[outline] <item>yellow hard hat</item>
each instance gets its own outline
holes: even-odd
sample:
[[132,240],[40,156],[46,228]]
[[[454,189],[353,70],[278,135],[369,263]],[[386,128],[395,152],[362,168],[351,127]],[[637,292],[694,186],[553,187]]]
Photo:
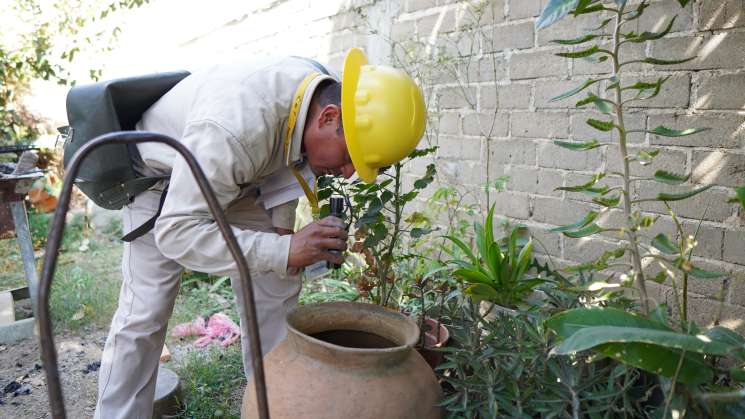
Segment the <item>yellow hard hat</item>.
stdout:
[[353,164],[360,178],[367,183],[375,182],[379,169],[397,162],[409,155],[415,148],[424,133],[426,114],[422,91],[405,72],[386,66],[369,65],[364,53],[359,48],[353,48],[346,54],[343,70],[341,100],[343,124],[347,147]]

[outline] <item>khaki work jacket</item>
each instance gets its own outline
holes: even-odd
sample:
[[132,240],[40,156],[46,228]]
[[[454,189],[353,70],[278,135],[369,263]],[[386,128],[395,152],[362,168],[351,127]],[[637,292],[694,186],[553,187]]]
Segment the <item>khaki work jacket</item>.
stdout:
[[[313,92],[321,81],[331,77],[320,74],[312,80],[306,89],[288,153],[284,152],[290,106],[298,87],[307,75],[318,70],[311,64],[301,59],[289,57],[263,60],[256,62],[218,65],[188,76],[165,95],[144,114],[136,129],[162,133],[178,139],[194,154],[208,179],[223,209],[236,201],[256,192],[262,181],[281,170],[288,170],[288,165],[302,165],[301,144],[306,117]],[[192,270],[237,277],[237,267],[198,187],[185,161],[173,150],[162,144],[138,144],[143,164],[139,170],[146,175],[171,173],[165,204],[154,228],[158,248],[165,256]],[[283,277],[288,274],[287,265],[290,237],[272,233],[234,228],[234,233],[252,272],[272,271]],[[272,227],[293,228],[296,200],[272,209]]]

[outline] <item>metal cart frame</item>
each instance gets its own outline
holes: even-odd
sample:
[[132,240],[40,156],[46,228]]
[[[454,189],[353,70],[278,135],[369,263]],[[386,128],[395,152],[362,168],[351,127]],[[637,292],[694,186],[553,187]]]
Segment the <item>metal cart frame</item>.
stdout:
[[154,142],[165,144],[176,150],[186,161],[200,189],[238,267],[241,281],[248,286],[242,286],[248,319],[248,327],[251,346],[253,372],[259,417],[263,419],[268,419],[269,415],[260,340],[251,278],[246,260],[241,250],[210,185],[197,161],[189,150],[182,144],[173,138],[157,133],[134,131],[124,131],[100,135],[78,150],[67,167],[62,188],[49,235],[38,292],[38,314],[42,359],[46,375],[52,417],[56,419],[66,418],[66,413],[58,369],[57,352],[55,347],[49,308],[50,290],[56,267],[58,253],[62,238],[73,185],[83,160],[95,149],[106,144],[131,144]]

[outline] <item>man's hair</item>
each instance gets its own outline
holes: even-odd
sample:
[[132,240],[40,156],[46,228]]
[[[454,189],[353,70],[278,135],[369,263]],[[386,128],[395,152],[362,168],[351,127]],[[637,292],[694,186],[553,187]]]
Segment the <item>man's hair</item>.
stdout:
[[[341,83],[331,79],[327,79],[320,82],[314,93],[311,104],[311,109],[314,116],[322,109],[329,104],[333,104],[337,106],[341,109]],[[341,110],[340,112],[339,125],[337,130],[340,135],[343,135],[343,127],[341,117]]]

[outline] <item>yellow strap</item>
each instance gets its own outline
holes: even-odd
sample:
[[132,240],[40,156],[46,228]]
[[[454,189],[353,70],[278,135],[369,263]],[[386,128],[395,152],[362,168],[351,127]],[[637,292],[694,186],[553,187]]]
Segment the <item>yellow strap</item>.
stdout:
[[317,197],[317,184],[315,181],[313,190],[311,190],[309,185],[303,177],[295,168],[291,169],[293,174],[302,188],[310,204],[312,213],[314,219],[317,219],[320,213],[319,205]]
[[[288,122],[287,134],[284,145],[286,161],[289,164],[291,140],[300,110],[305,91],[310,81],[319,76],[319,73],[314,72],[306,76],[301,83],[295,93],[291,107]],[[301,174],[292,166],[291,170],[304,192],[311,206],[313,218],[317,219],[320,213],[317,196],[317,185],[314,181],[314,186],[312,190]]]

